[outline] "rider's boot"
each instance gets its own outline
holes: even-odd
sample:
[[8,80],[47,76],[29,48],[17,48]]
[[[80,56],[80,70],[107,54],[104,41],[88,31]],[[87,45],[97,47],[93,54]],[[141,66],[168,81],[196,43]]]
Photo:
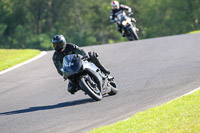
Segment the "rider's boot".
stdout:
[[126,33],[124,32],[122,32],[122,37],[126,37]]
[[122,30],[122,26],[120,25],[118,25],[118,31],[120,32],[122,37],[126,37],[125,31],[124,33]]
[[76,94],[74,93],[78,91],[78,89],[76,87],[69,82],[68,86],[68,90],[67,88],[68,92],[70,92],[72,94]]

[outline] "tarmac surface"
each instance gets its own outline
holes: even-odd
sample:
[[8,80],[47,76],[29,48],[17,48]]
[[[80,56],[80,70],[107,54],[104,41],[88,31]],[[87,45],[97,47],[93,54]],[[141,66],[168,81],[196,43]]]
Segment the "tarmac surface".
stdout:
[[109,69],[117,82],[119,91],[117,95],[104,97],[102,101],[96,102],[79,90],[74,96],[67,92],[67,87],[68,81],[63,81],[62,77],[58,75],[52,61],[53,51],[48,51],[46,55],[32,62],[4,74],[0,75],[0,133],[72,133],[82,133],[88,132],[95,128],[122,120],[126,119],[136,113],[172,100],[193,90],[200,86],[200,33],[196,34],[187,34],[149,39],[127,42],[86,47],[83,48],[88,51],[94,51],[99,53],[99,58],[104,65]]

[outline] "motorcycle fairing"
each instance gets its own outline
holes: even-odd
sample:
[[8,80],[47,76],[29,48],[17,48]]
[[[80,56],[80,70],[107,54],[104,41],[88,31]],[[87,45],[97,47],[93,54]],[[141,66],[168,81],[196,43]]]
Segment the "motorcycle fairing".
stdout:
[[79,71],[82,67],[82,65],[83,65],[81,60],[80,57],[79,57],[75,54],[71,54],[66,56],[63,58],[63,73],[68,77],[69,77],[79,72]]

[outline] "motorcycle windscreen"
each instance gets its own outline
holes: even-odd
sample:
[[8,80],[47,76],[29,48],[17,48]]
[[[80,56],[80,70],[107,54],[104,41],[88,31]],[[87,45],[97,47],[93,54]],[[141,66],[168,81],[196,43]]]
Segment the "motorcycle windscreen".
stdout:
[[63,58],[63,71],[64,75],[66,75],[68,77],[78,73],[79,71],[82,67],[82,62],[80,58],[81,57],[79,57],[75,54],[70,54],[72,55],[68,55]]

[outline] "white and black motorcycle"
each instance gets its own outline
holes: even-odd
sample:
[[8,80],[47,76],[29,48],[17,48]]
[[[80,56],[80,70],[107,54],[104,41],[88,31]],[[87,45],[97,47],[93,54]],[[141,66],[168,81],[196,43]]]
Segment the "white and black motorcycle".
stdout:
[[133,18],[129,17],[133,14],[128,14],[127,16],[125,12],[121,12],[123,13],[118,14],[116,18],[116,22],[121,25],[122,25],[122,29],[123,29],[126,36],[127,36],[128,40],[132,41],[133,40],[139,40],[139,37],[137,33],[138,29],[135,24],[133,20]]
[[85,92],[85,94],[88,94],[92,99],[96,101],[100,101],[103,97],[103,96],[107,94],[110,95],[114,95],[118,93],[117,85],[114,80],[114,77],[110,76],[111,75],[106,75],[95,65],[91,62],[90,63],[89,59],[82,58],[76,54],[72,54],[65,56],[63,59],[63,73],[64,75],[69,81],[71,83],[79,89]]

